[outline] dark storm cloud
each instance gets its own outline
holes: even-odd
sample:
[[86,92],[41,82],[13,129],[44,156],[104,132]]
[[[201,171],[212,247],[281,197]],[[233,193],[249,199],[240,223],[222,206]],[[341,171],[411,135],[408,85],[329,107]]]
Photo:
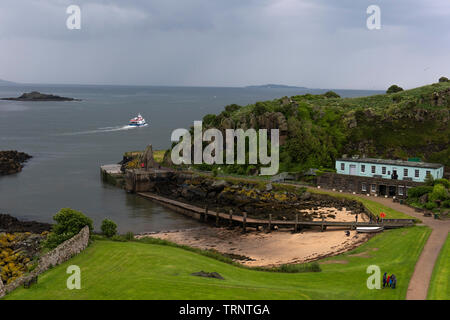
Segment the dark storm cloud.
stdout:
[[[383,88],[394,82],[407,87],[433,82],[441,75],[450,75],[450,63],[448,59],[450,47],[450,0],[338,0],[132,0],[96,0],[90,1],[70,0],[1,0],[0,5],[0,44],[1,78],[22,82],[148,84],[230,86],[269,83],[280,83],[319,87],[350,88]],[[66,7],[72,4],[80,5],[82,13],[82,30],[67,30],[65,23],[67,18]],[[373,3],[381,7],[382,30],[370,31],[366,28],[366,8]]]

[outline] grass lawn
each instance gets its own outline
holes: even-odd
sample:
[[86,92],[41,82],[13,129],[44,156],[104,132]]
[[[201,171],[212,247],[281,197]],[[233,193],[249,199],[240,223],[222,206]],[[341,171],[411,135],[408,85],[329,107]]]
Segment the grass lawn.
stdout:
[[354,200],[362,202],[367,209],[374,214],[378,215],[383,211],[386,215],[386,219],[415,219],[415,218],[395,210],[377,202],[367,199],[362,196],[352,195],[326,191],[317,189],[308,188],[308,191],[312,193],[325,194],[338,198],[345,198]]
[[449,285],[450,273],[450,237],[447,235],[447,240],[442,248],[439,256],[436,262],[433,273],[428,293],[428,299],[435,300],[450,300],[450,289]]
[[[366,243],[351,252],[323,260],[328,262],[321,265],[322,272],[292,274],[251,270],[227,264],[200,254],[169,246],[150,244],[139,242],[116,242],[105,240],[96,240],[83,252],[69,261],[48,271],[40,276],[38,284],[29,289],[19,288],[4,298],[9,299],[405,299],[408,283],[419,255],[430,233],[430,229],[421,225],[408,228],[386,231],[375,236]],[[398,289],[369,290],[366,285],[367,277],[366,270],[369,265],[378,265],[382,272],[396,273],[398,280]],[[67,275],[66,268],[70,265],[78,265],[81,269],[81,290],[67,290],[66,285]],[[196,277],[189,274],[202,270],[208,272],[219,272],[226,280]]]

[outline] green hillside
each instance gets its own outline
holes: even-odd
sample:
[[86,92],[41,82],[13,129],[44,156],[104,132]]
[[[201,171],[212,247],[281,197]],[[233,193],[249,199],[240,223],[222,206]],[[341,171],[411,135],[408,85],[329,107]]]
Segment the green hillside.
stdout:
[[[197,253],[166,245],[159,245],[140,242],[118,242],[103,240],[96,240],[84,251],[70,260],[46,272],[39,277],[38,283],[29,289],[19,288],[6,296],[6,300],[31,299],[212,299],[291,299],[295,300],[316,299],[404,299],[414,267],[431,230],[423,226],[386,231],[373,237],[366,243],[354,250],[338,256],[326,259],[327,263],[321,264],[322,272],[289,273],[258,271],[239,267],[216,260]],[[394,273],[399,281],[397,289],[369,290],[366,284],[369,276],[366,272],[369,265],[378,265],[382,272]],[[69,290],[66,286],[68,275],[65,271],[69,265],[78,265],[81,270],[81,290]],[[218,272],[225,280],[198,277],[190,274],[204,270],[206,272]]]
[[[341,98],[332,92],[321,95],[308,94],[266,101],[244,106],[232,105],[226,106],[224,111],[218,115],[207,114],[203,120],[204,126],[224,129],[237,128],[255,128],[280,129],[281,143],[280,155],[281,171],[301,171],[313,167],[333,168],[335,159],[344,154],[397,159],[406,159],[412,157],[418,157],[425,161],[442,163],[450,167],[450,82],[441,82],[395,93],[354,98]],[[230,166],[227,171],[243,174],[248,172],[250,167]]]

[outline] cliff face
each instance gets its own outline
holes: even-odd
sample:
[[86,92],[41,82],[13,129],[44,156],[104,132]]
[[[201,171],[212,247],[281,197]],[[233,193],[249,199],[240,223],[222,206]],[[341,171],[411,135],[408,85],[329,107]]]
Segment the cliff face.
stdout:
[[223,130],[233,128],[280,129],[280,153],[281,165],[280,170],[301,171],[311,167],[334,167],[334,160],[344,154],[397,159],[406,159],[410,157],[420,157],[423,161],[438,162],[450,167],[450,82],[442,82],[418,88],[395,93],[357,98],[340,98],[330,94],[293,96],[254,104],[243,107],[232,105],[225,107],[225,111],[218,115],[206,115],[203,120],[206,127],[217,127]]

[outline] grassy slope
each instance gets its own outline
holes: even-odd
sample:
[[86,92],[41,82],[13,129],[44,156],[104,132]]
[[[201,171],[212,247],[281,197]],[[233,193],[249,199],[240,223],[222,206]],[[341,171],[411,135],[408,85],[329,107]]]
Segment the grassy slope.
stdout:
[[[363,245],[351,252],[325,260],[345,262],[341,263],[323,264],[321,273],[287,274],[249,270],[237,267],[191,252],[173,247],[131,242],[96,241],[82,253],[69,261],[48,271],[39,277],[39,283],[30,289],[19,288],[5,298],[10,299],[404,299],[408,283],[419,255],[430,233],[428,227],[413,227],[405,229],[390,230],[376,236]],[[398,279],[398,289],[370,290],[366,288],[366,268],[373,264],[380,266],[381,270],[396,274]],[[69,265],[77,265],[81,268],[82,290],[66,290],[66,280],[68,276],[65,271]],[[201,270],[219,272],[226,280],[209,279],[191,276],[190,274]],[[351,256],[363,253],[363,256]]]
[[449,284],[450,274],[450,236],[448,236],[446,241],[444,245],[441,250],[440,254],[436,263],[434,269],[428,293],[428,299],[437,300],[450,300],[450,288]]
[[346,198],[356,200],[362,202],[367,209],[374,214],[378,215],[383,211],[386,215],[386,219],[409,219],[414,218],[403,213],[395,210],[377,202],[370,200],[360,196],[344,194],[309,188],[308,191],[313,193],[326,194],[339,198]]

